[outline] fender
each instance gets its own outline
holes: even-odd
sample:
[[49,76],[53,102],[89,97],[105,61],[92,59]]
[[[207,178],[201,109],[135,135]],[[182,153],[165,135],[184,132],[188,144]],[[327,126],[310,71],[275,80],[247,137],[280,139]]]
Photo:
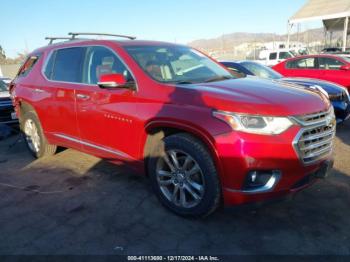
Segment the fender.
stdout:
[[219,156],[217,151],[214,145],[214,140],[212,136],[208,133],[203,130],[199,127],[195,126],[192,124],[182,122],[174,120],[169,121],[167,120],[153,120],[146,124],[145,128],[145,132],[141,140],[141,145],[140,154],[145,158],[148,156],[149,152],[148,144],[154,142],[154,139],[158,141],[163,138],[163,135],[154,136],[153,138],[149,135],[150,133],[149,131],[153,129],[172,128],[189,133],[200,140],[208,148],[210,153],[213,157],[215,166],[217,167],[218,174],[221,175],[222,173],[222,168]]

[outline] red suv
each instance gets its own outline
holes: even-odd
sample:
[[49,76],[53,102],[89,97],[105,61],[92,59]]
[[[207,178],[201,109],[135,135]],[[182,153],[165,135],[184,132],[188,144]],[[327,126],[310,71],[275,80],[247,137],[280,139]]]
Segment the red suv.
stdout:
[[72,39],[72,40],[46,46],[32,52],[11,86],[12,97],[29,150],[37,157],[53,155],[57,146],[72,148],[118,163],[122,161],[148,176],[156,194],[164,205],[176,213],[185,216],[205,216],[215,210],[222,202],[230,205],[253,201],[259,201],[297,191],[311,184],[315,178],[325,177],[332,165],[332,149],[335,130],[335,119],[333,110],[328,99],[321,94],[292,85],[254,78],[234,79],[226,69],[200,52],[185,46],[159,42],[128,40],[117,41],[107,40]]

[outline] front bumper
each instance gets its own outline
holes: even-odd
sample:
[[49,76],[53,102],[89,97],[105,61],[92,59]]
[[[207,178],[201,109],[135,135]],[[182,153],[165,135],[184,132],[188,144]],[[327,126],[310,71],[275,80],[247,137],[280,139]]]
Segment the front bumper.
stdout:
[[[222,184],[225,205],[232,205],[265,200],[283,195],[300,190],[313,183],[324,164],[327,163],[332,167],[332,154],[325,155],[320,159],[311,164],[304,164],[294,147],[293,142],[300,132],[301,127],[296,125],[285,132],[276,136],[266,136],[236,132],[220,135],[215,138],[216,142],[216,147],[219,158],[220,166],[220,176]],[[277,182],[273,186],[262,191],[246,192],[243,187],[247,174],[252,171],[278,171],[280,175]]]

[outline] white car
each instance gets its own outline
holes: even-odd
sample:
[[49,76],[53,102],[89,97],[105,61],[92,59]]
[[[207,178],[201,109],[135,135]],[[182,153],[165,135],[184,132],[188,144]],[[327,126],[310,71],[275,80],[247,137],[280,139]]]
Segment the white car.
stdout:
[[259,56],[259,60],[255,60],[255,62],[271,67],[289,58],[291,58],[296,56],[292,51],[285,49],[278,49],[276,50],[264,50],[260,52]]

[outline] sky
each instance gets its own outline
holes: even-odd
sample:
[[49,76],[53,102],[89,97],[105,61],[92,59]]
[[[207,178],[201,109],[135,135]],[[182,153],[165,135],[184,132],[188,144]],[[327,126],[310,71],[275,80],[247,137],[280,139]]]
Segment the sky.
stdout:
[[29,51],[46,44],[45,36],[65,36],[69,32],[75,31],[84,32],[98,32],[135,35],[139,39],[158,40],[185,44],[196,39],[204,39],[217,37],[234,32],[271,33],[285,34],[287,29],[287,21],[307,0],[159,0],[61,0],[57,1],[47,0],[0,0],[0,44],[4,49],[8,57],[15,57],[18,52]]

